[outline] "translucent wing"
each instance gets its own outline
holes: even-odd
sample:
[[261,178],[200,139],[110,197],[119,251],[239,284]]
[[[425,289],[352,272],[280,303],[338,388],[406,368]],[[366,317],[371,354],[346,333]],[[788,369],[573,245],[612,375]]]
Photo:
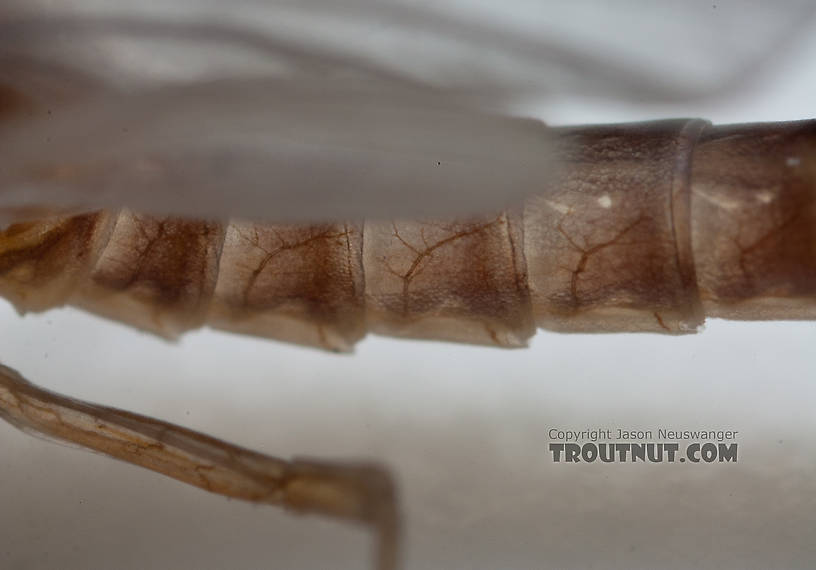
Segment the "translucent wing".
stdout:
[[812,24],[814,8],[807,2],[718,4],[686,3],[669,6],[633,1],[612,8],[601,3],[552,4],[522,0],[497,3],[448,0],[442,2],[285,0],[275,2],[182,0],[155,4],[82,0],[64,3],[24,2],[0,11],[0,115],[6,118],[0,129],[0,212],[17,213],[43,206],[78,208],[127,205],[144,211],[208,217],[238,216],[277,219],[441,214],[501,206],[533,191],[555,166],[548,159],[546,133],[538,122],[510,117],[527,103],[597,95],[628,102],[667,102],[734,93],[750,85]]

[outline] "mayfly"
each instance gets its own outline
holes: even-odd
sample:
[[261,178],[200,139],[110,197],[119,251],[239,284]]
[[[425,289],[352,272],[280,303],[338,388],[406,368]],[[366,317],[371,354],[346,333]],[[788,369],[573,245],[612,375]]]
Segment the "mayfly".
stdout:
[[[113,184],[128,187],[178,175],[180,186],[242,168],[241,178],[259,174],[240,155],[219,158],[218,172],[210,170],[208,148],[183,148],[191,135],[174,128],[191,122],[207,105],[155,128],[113,89],[101,100],[86,96],[104,88],[57,67],[44,70],[42,62],[11,59],[4,78],[2,114],[7,120],[4,181],[12,190],[2,207],[9,224],[0,240],[0,292],[23,313],[72,304],[170,338],[201,325],[341,351],[349,350],[367,329],[383,334],[521,347],[538,327],[561,331],[638,331],[682,333],[695,331],[706,315],[743,319],[813,318],[816,271],[813,236],[816,128],[812,122],[715,127],[698,120],[544,130],[541,124],[452,108],[455,98],[431,96],[406,84],[398,93],[377,68],[375,91],[352,89],[340,95],[374,104],[385,93],[396,102],[377,111],[410,110],[362,146],[328,163],[325,172],[298,174],[304,167],[285,153],[273,165],[282,185],[304,186],[309,177],[343,178],[350,164],[364,171],[380,160],[395,168],[386,176],[375,173],[364,181],[371,186],[410,176],[398,168],[407,146],[378,147],[382,135],[444,119],[458,144],[491,131],[512,135],[505,159],[479,165],[484,156],[472,149],[452,155],[443,147],[431,147],[407,161],[427,172],[417,183],[424,188],[450,188],[467,181],[483,186],[534,187],[533,196],[487,214],[409,220],[271,224],[247,201],[240,201],[243,220],[226,222],[162,216],[158,212],[213,215],[206,206],[171,197],[162,205],[104,195]],[[377,563],[383,569],[397,565],[398,510],[389,474],[377,465],[276,460],[158,420],[72,400],[37,389],[11,369],[2,368],[2,416],[23,428],[94,449],[228,496],[340,516],[373,525],[380,535]],[[165,119],[186,104],[219,102],[220,86],[207,84],[205,90],[176,87],[139,96],[138,104]],[[311,77],[294,89],[278,82],[246,82],[249,104],[261,93],[282,94],[299,114],[325,108]],[[157,133],[191,154],[149,156],[134,164],[123,159]],[[308,129],[338,119],[319,113],[294,136],[310,145],[348,145],[350,140]],[[61,76],[71,78],[60,93],[32,91],[31,86]],[[91,155],[71,146],[78,136],[111,144]],[[136,210],[88,210],[88,189],[96,206],[127,205]],[[34,201],[13,189],[34,188]],[[252,130],[232,116],[232,129]],[[335,219],[343,219],[343,204],[335,204]],[[38,23],[16,26],[36,33]]]

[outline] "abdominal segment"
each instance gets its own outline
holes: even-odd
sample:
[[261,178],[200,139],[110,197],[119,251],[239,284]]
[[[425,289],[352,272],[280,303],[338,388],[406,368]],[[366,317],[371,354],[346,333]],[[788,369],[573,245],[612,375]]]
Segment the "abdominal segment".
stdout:
[[498,345],[510,347],[523,346],[534,331],[521,232],[521,217],[506,213],[454,221],[398,221],[364,224],[364,263],[366,282],[366,305],[369,328],[374,332],[389,335]]
[[538,326],[565,332],[602,332],[641,331],[679,333],[694,331],[703,321],[695,280],[689,228],[690,169],[695,142],[708,122],[684,121],[563,129],[560,149],[562,163],[569,165],[560,178],[526,203],[524,234],[534,312]]
[[223,228],[219,223],[155,218],[123,211],[116,217],[108,242],[96,260],[85,280],[77,285],[70,302],[87,310],[147,330],[172,338],[188,329],[200,327],[206,322],[206,317],[218,274],[218,261],[223,239]]
[[564,332],[637,332],[682,333],[695,331],[707,315],[743,319],[816,318],[816,124],[812,122],[714,127],[704,121],[683,120],[636,124],[555,129],[560,170],[524,203],[508,210],[454,219],[382,220],[288,225],[236,220],[226,223],[146,216],[127,210],[48,218],[15,224],[0,232],[0,292],[22,313],[71,304],[170,339],[200,325],[337,351],[348,351],[367,333],[513,347],[524,346],[537,327]]
[[264,225],[248,222],[234,222],[227,226],[220,261],[220,269],[208,316],[208,324],[216,328],[339,351],[348,351],[366,333],[365,322],[362,253],[362,225],[348,223],[313,225]]

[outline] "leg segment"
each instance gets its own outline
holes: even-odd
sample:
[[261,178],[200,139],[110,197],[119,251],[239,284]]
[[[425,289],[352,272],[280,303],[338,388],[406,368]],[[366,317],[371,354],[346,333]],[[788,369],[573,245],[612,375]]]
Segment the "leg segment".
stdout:
[[376,569],[394,570],[398,564],[399,517],[396,490],[390,473],[381,466],[373,464],[332,463],[302,459],[287,461],[261,454],[170,423],[116,409],[76,400],[38,388],[11,369],[0,364],[0,417],[21,430],[83,447],[149,469],[214,493],[254,502],[279,505],[299,513],[314,513],[350,520],[370,526],[377,534]]

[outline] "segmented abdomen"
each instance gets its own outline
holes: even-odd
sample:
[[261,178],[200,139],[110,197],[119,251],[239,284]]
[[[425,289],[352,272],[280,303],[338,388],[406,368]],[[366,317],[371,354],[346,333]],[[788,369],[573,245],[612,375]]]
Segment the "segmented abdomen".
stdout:
[[719,127],[695,120],[557,129],[562,171],[524,204],[506,211],[459,220],[375,221],[297,225],[275,225],[242,221],[226,223],[157,218],[130,212],[102,212],[16,224],[0,233],[0,292],[23,313],[71,304],[170,338],[202,325],[335,350],[349,350],[368,330],[381,334],[522,347],[538,326],[561,331],[644,331],[678,333],[695,331],[707,314],[731,318],[816,318],[816,122]]

